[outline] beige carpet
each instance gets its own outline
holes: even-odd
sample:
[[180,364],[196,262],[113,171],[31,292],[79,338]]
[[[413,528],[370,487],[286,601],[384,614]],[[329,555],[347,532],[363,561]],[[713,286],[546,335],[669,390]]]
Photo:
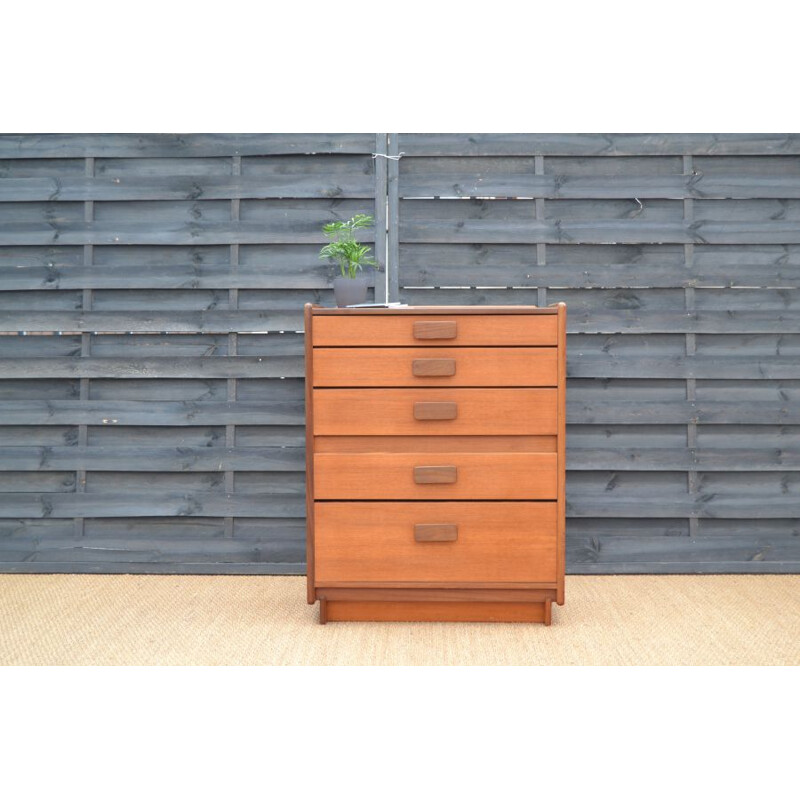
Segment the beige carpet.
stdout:
[[294,577],[212,576],[0,575],[0,665],[651,665],[796,665],[800,663],[800,576],[568,576],[566,606],[554,607],[552,627],[527,624],[405,623],[317,623],[318,609],[305,604],[305,579]]

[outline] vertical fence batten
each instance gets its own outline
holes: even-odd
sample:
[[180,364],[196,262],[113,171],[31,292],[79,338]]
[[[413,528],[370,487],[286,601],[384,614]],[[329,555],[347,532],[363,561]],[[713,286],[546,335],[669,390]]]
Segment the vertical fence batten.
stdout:
[[800,563],[800,134],[365,134],[0,134],[0,571],[164,572],[292,574],[304,572],[303,303],[332,304],[333,265],[318,259],[322,224],[361,212],[374,214],[374,300],[418,304],[548,304],[564,300],[568,307],[567,570],[573,573],[798,572]]

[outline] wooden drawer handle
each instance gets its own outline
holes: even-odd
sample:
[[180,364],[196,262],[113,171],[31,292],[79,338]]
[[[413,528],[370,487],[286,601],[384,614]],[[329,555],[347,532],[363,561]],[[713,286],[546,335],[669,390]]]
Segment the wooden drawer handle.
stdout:
[[458,527],[454,524],[415,524],[414,529],[415,542],[438,542],[457,541]]
[[415,377],[425,377],[452,376],[456,374],[456,362],[454,358],[428,358],[424,359],[414,359],[412,362],[412,372]]
[[457,480],[457,466],[447,465],[445,466],[417,466],[413,468],[414,480],[415,484],[454,484]]
[[417,420],[448,420],[455,419],[457,415],[457,403],[453,402],[414,402],[414,418]]
[[418,321],[413,323],[413,339],[455,339],[457,336],[457,321]]

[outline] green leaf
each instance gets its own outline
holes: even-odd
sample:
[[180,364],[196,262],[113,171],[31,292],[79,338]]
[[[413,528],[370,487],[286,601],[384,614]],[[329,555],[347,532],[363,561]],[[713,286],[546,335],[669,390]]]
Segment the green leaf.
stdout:
[[332,240],[320,250],[319,258],[329,258],[338,262],[340,270],[343,276],[355,277],[357,271],[362,269],[363,265],[376,266],[375,260],[369,255],[371,248],[358,242],[355,238],[354,231],[369,227],[374,224],[374,219],[371,215],[363,214],[355,214],[351,219],[344,221],[339,220],[324,224],[322,228],[323,233]]

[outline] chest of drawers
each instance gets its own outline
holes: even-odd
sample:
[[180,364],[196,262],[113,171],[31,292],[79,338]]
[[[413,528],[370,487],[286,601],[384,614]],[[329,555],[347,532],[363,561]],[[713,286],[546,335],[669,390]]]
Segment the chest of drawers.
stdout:
[[341,309],[305,306],[308,603],[320,602],[320,620],[523,621],[551,623],[551,603],[564,604],[564,507],[566,309],[564,303],[549,307],[414,307],[398,309]]

